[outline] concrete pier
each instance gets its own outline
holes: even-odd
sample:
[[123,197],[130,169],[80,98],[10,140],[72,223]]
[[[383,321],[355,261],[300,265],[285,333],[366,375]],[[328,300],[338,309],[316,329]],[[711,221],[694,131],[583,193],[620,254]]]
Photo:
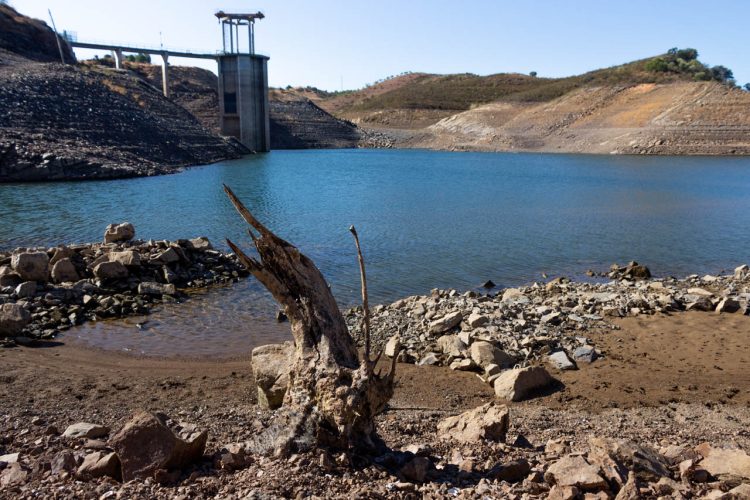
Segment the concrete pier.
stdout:
[[167,52],[163,52],[161,55],[162,59],[162,77],[163,93],[165,97],[169,97],[169,69],[168,58],[169,56]]
[[267,66],[268,57],[254,54],[231,54],[219,56],[219,90],[220,126],[222,134],[238,138],[243,145],[256,152],[266,152],[270,150],[270,137]]

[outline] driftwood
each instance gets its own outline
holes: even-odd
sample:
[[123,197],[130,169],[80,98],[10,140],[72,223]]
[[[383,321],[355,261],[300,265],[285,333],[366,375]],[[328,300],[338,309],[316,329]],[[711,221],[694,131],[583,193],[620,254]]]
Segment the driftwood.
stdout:
[[[312,261],[291,244],[277,236],[254,217],[228,187],[224,185],[224,190],[239,213],[252,228],[250,234],[260,259],[247,256],[233,241],[226,241],[241,261],[282,306],[290,322],[295,345],[295,357],[290,374],[290,385],[273,426],[255,440],[254,447],[256,452],[290,453],[320,446],[338,449],[374,449],[379,442],[375,430],[374,419],[392,396],[395,371],[395,356],[389,372],[384,375],[374,373],[379,354],[374,360],[370,360],[369,329],[369,315],[365,314],[367,335],[364,360],[360,361],[355,343],[350,335],[344,319],[326,281]],[[367,312],[367,290],[363,259],[355,229],[351,228],[357,247],[361,273],[364,307]]]

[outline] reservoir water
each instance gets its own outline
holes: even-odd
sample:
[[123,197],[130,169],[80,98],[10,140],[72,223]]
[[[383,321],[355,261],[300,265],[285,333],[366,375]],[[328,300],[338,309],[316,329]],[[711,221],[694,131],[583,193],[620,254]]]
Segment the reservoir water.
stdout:
[[[246,227],[221,191],[223,182],[230,186],[261,221],[310,256],[322,270],[342,307],[358,304],[359,282],[355,248],[347,227],[357,226],[366,259],[372,303],[392,301],[407,295],[428,293],[432,287],[471,289],[490,279],[503,288],[561,275],[581,277],[588,268],[604,272],[611,263],[635,260],[647,264],[657,276],[720,272],[750,261],[750,158],[617,156],[438,152],[417,150],[309,150],[274,152],[187,170],[177,175],[110,181],[0,185],[0,248],[98,241],[106,224],[128,220],[135,225],[138,238],[173,239],[206,235],[221,249],[226,236],[249,247]],[[276,338],[285,330],[263,320],[271,317],[276,307],[253,280],[201,297],[151,318],[153,329],[136,332],[131,323],[87,325],[66,334],[88,343],[150,354],[231,354]]]

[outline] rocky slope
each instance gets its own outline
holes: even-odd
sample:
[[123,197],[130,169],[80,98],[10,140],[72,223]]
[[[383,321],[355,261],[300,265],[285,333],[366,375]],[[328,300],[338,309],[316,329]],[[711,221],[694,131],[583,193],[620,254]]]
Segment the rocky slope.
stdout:
[[649,84],[587,88],[574,91],[548,103],[539,104],[498,102],[484,105],[445,118],[423,130],[423,134],[408,141],[411,146],[461,150],[569,152],[574,153],[703,154],[750,154],[750,93],[715,83],[689,83]]
[[[7,5],[0,4],[0,64],[3,59],[18,56],[39,62],[61,62],[59,50],[54,32],[42,21],[29,18],[20,14],[11,7]],[[66,64],[75,62],[76,58],[71,48],[61,39],[63,54]]]
[[31,38],[38,43],[36,52],[20,42],[8,47],[21,52],[2,52],[0,68],[0,182],[128,177],[176,172],[181,167],[238,157],[249,152],[236,141],[226,140],[206,130],[190,112],[164,97],[161,92],[134,75],[104,67],[66,65],[34,61],[25,56],[39,54],[38,59],[50,58],[50,48],[42,42],[50,35],[45,24],[17,15],[0,18],[0,31],[19,30],[19,26],[31,26]]
[[724,83],[696,81],[693,74],[651,72],[647,70],[648,59],[572,77],[557,79],[537,78],[515,74],[503,74],[486,76],[409,74],[397,77],[356,92],[340,94],[313,93],[313,98],[321,107],[366,129],[375,130],[391,136],[398,146],[455,150],[667,154],[750,154],[750,93]]
[[[299,92],[272,89],[269,94],[269,115],[271,131],[271,149],[358,148],[362,136],[356,126],[344,120],[338,119],[316,105],[307,97]],[[200,68],[190,67],[171,67],[170,72],[170,91],[171,99],[192,113],[207,128],[219,134],[218,78],[214,73]],[[126,67],[144,78],[156,87],[161,86],[161,68],[155,65],[132,63],[126,63]]]

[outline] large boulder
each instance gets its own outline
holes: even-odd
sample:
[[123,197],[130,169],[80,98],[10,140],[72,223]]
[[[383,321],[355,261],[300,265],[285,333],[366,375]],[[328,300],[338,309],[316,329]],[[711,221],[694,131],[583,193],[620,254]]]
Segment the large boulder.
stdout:
[[562,458],[550,466],[544,474],[544,479],[548,484],[561,487],[572,486],[584,491],[595,491],[608,488],[608,484],[600,474],[599,467],[589,464],[582,456],[570,455]]
[[30,281],[47,282],[49,273],[49,258],[45,252],[25,252],[12,255],[11,261],[11,268],[25,281]]
[[483,440],[504,441],[509,427],[509,412],[506,406],[490,402],[480,407],[470,410],[459,415],[446,418],[439,422],[437,428],[438,436],[443,439],[452,439],[462,443],[472,443]]
[[512,367],[515,363],[515,359],[490,342],[484,341],[475,341],[469,348],[471,359],[480,367],[484,370],[490,365],[494,364],[502,368]]
[[127,222],[119,224],[111,224],[107,226],[104,236],[104,242],[108,243],[128,241],[135,237],[135,227],[130,223]]
[[29,312],[19,304],[8,303],[0,305],[0,336],[17,336],[22,334],[23,330],[31,321],[31,316]]
[[437,339],[436,343],[437,345],[443,353],[453,358],[457,358],[465,356],[466,354],[467,345],[462,341],[461,341],[457,335],[443,335]]
[[15,289],[14,294],[19,298],[30,298],[35,296],[37,291],[37,281],[28,281],[18,285]]
[[540,366],[533,367],[519,368],[505,371],[495,380],[494,385],[495,393],[497,397],[511,401],[520,401],[525,399],[533,392],[551,385],[554,380],[544,368]]
[[141,257],[139,253],[130,249],[125,251],[113,251],[108,254],[109,261],[114,262],[118,262],[125,266],[141,266]]
[[461,323],[463,316],[461,312],[454,312],[446,315],[436,320],[431,322],[429,326],[429,333],[434,334],[439,334],[448,331],[456,326]]
[[77,282],[80,278],[76,269],[70,258],[64,258],[55,262],[52,268],[51,275],[53,282],[57,283],[72,282]]
[[119,262],[106,261],[98,264],[94,267],[93,272],[96,278],[103,280],[114,280],[127,278],[129,275],[127,268]]
[[699,465],[704,469],[712,476],[720,480],[735,481],[741,481],[745,482],[750,480],[750,457],[742,449],[732,449],[714,448],[709,443],[704,443],[695,448],[696,452],[704,458]]
[[294,346],[290,341],[282,344],[273,344],[256,347],[252,352],[251,364],[257,387],[258,403],[262,408],[275,409],[281,406],[290,381],[289,374],[295,351]]
[[180,469],[200,459],[203,455],[207,439],[207,431],[197,431],[194,426],[184,425],[177,427],[179,436],[167,425],[168,417],[139,410],[109,441],[120,460],[122,481],[129,481],[136,478],[152,477],[158,469]]

